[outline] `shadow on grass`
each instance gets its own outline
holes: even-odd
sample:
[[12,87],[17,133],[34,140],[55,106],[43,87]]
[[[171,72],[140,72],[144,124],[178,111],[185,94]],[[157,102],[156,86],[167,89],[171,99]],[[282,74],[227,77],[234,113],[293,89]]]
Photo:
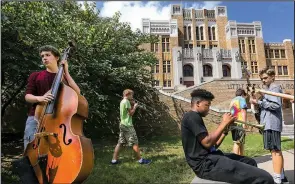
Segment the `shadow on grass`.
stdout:
[[293,141],[293,139],[285,139],[281,140],[281,142],[286,142]]

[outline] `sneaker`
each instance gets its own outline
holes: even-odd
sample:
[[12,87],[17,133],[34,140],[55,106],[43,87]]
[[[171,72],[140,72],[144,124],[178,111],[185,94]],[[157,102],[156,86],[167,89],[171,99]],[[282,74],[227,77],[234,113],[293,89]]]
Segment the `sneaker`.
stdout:
[[120,163],[119,159],[118,161],[117,159],[116,162],[111,162],[113,161],[109,162],[112,164],[110,165],[116,165]]
[[284,179],[281,180],[281,183],[284,184],[289,184],[289,182],[286,176],[285,175]]
[[147,159],[142,159],[142,162],[138,162],[141,164],[145,164],[149,165],[152,161]]

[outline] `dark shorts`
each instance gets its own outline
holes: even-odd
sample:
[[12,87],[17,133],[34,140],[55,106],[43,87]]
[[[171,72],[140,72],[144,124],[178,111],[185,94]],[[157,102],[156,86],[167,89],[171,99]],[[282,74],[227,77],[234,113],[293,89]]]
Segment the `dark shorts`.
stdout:
[[268,150],[272,151],[270,150],[275,150],[280,151],[281,149],[281,132],[272,130],[265,130],[264,132],[263,130],[263,135],[264,149]]
[[232,139],[234,143],[246,144],[245,143],[245,131],[243,130],[234,129],[231,131],[232,135]]

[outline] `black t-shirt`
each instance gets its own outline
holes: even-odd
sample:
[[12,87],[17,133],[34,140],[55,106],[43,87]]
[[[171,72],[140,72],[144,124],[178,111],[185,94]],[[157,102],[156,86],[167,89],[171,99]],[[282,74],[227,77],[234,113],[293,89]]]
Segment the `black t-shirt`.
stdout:
[[196,173],[201,172],[203,168],[203,164],[206,158],[210,152],[210,150],[204,147],[198,139],[198,135],[202,133],[208,133],[202,118],[198,112],[192,111],[190,111],[186,113],[185,112],[182,122],[181,126],[182,142],[183,147],[186,159],[189,165]]

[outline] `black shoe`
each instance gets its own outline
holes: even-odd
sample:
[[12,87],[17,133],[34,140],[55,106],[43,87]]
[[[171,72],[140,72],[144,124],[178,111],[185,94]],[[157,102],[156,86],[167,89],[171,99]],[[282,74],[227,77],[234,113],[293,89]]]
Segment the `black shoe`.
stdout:
[[284,179],[281,180],[282,184],[289,184],[289,182],[286,176],[285,175]]

